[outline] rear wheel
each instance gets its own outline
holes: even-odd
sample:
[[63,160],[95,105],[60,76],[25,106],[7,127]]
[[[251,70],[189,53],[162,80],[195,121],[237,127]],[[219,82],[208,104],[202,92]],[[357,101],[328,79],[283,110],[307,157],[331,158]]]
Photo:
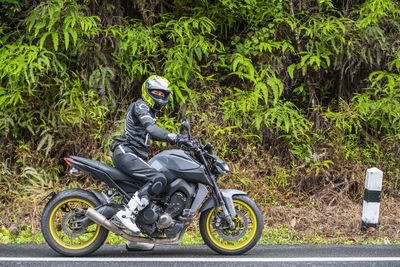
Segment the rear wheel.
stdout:
[[43,235],[46,241],[51,248],[60,253],[67,256],[81,256],[89,254],[97,250],[103,244],[106,239],[108,234],[108,230],[96,224],[86,226],[80,222],[86,218],[84,214],[88,207],[94,208],[100,204],[96,197],[91,193],[87,191],[79,189],[70,189],[61,192],[48,202],[43,212],[41,220],[41,227]]
[[217,207],[212,208],[203,212],[200,217],[200,232],[205,243],[212,249],[220,254],[233,255],[241,254],[246,252],[255,246],[261,236],[263,227],[263,220],[261,211],[252,199],[244,195],[236,195],[232,197],[237,216],[232,219],[235,225],[235,229],[230,229],[228,223],[223,218],[222,209]]

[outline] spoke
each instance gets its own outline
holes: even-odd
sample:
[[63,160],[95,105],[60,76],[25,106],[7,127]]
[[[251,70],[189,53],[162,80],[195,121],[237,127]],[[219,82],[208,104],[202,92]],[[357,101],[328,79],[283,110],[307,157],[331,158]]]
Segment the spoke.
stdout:
[[60,237],[63,242],[68,244],[68,238],[64,235],[60,235]]
[[[67,213],[71,211],[71,209],[68,202],[66,203],[62,206],[63,209],[60,210],[64,213]],[[64,209],[65,211],[62,210]]]
[[72,209],[69,202],[65,203],[66,206],[68,210],[69,211],[73,210]]
[[[62,216],[62,214],[66,214],[68,212],[63,210],[64,209],[60,209],[56,212],[58,213],[58,212],[62,213],[59,215]],[[64,205],[63,206],[64,208]]]

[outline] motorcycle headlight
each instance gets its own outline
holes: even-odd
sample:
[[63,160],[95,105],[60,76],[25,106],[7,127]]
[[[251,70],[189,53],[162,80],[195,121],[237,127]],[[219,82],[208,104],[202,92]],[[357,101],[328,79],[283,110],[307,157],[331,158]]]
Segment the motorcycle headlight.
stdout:
[[220,159],[218,161],[217,159],[216,165],[217,171],[221,174],[226,174],[231,171],[230,170],[230,169],[227,163]]

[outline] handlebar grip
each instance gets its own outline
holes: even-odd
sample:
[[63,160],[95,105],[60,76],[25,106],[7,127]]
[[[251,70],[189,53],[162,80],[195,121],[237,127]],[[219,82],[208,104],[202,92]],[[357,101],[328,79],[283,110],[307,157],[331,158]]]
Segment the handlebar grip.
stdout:
[[180,145],[181,148],[185,150],[188,150],[195,151],[199,148],[198,141],[195,139],[191,139],[193,140],[188,140]]

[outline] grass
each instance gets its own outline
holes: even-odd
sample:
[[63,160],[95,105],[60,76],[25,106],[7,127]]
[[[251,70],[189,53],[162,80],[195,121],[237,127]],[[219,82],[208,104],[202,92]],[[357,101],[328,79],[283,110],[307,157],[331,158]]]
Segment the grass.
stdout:
[[[294,230],[289,229],[286,225],[281,225],[277,228],[273,228],[265,230],[258,244],[263,245],[298,245],[311,244],[362,245],[372,244],[377,245],[381,245],[400,244],[400,241],[396,240],[391,240],[391,238],[386,236],[382,237],[364,236],[357,239],[341,236],[332,238],[328,238],[320,235],[316,235],[313,237],[298,237],[298,233]],[[42,234],[32,230],[32,226],[21,226],[20,228],[19,235],[15,236],[3,226],[0,230],[0,244],[24,244],[28,243],[32,244],[46,244]],[[181,245],[203,245],[204,243],[198,231],[190,231],[185,234],[181,243]],[[122,245],[126,243],[126,240],[110,232],[106,241],[105,244],[118,245]]]
[[3,226],[0,230],[0,243],[3,244],[18,244],[33,243],[38,244],[45,243],[45,239],[44,239],[42,234],[37,232],[33,231],[31,226],[21,226],[20,228],[19,235],[15,236],[8,230]]
[[[16,237],[8,230],[3,226],[0,230],[0,244],[26,244],[24,243],[42,244],[47,243],[43,237],[42,233],[40,233],[33,231],[31,226],[21,226],[19,233]],[[185,234],[182,240],[181,245],[193,245],[204,244],[200,234],[192,233],[185,233]],[[126,240],[122,238],[111,232],[110,232],[106,241],[105,244],[118,245],[125,244]]]

